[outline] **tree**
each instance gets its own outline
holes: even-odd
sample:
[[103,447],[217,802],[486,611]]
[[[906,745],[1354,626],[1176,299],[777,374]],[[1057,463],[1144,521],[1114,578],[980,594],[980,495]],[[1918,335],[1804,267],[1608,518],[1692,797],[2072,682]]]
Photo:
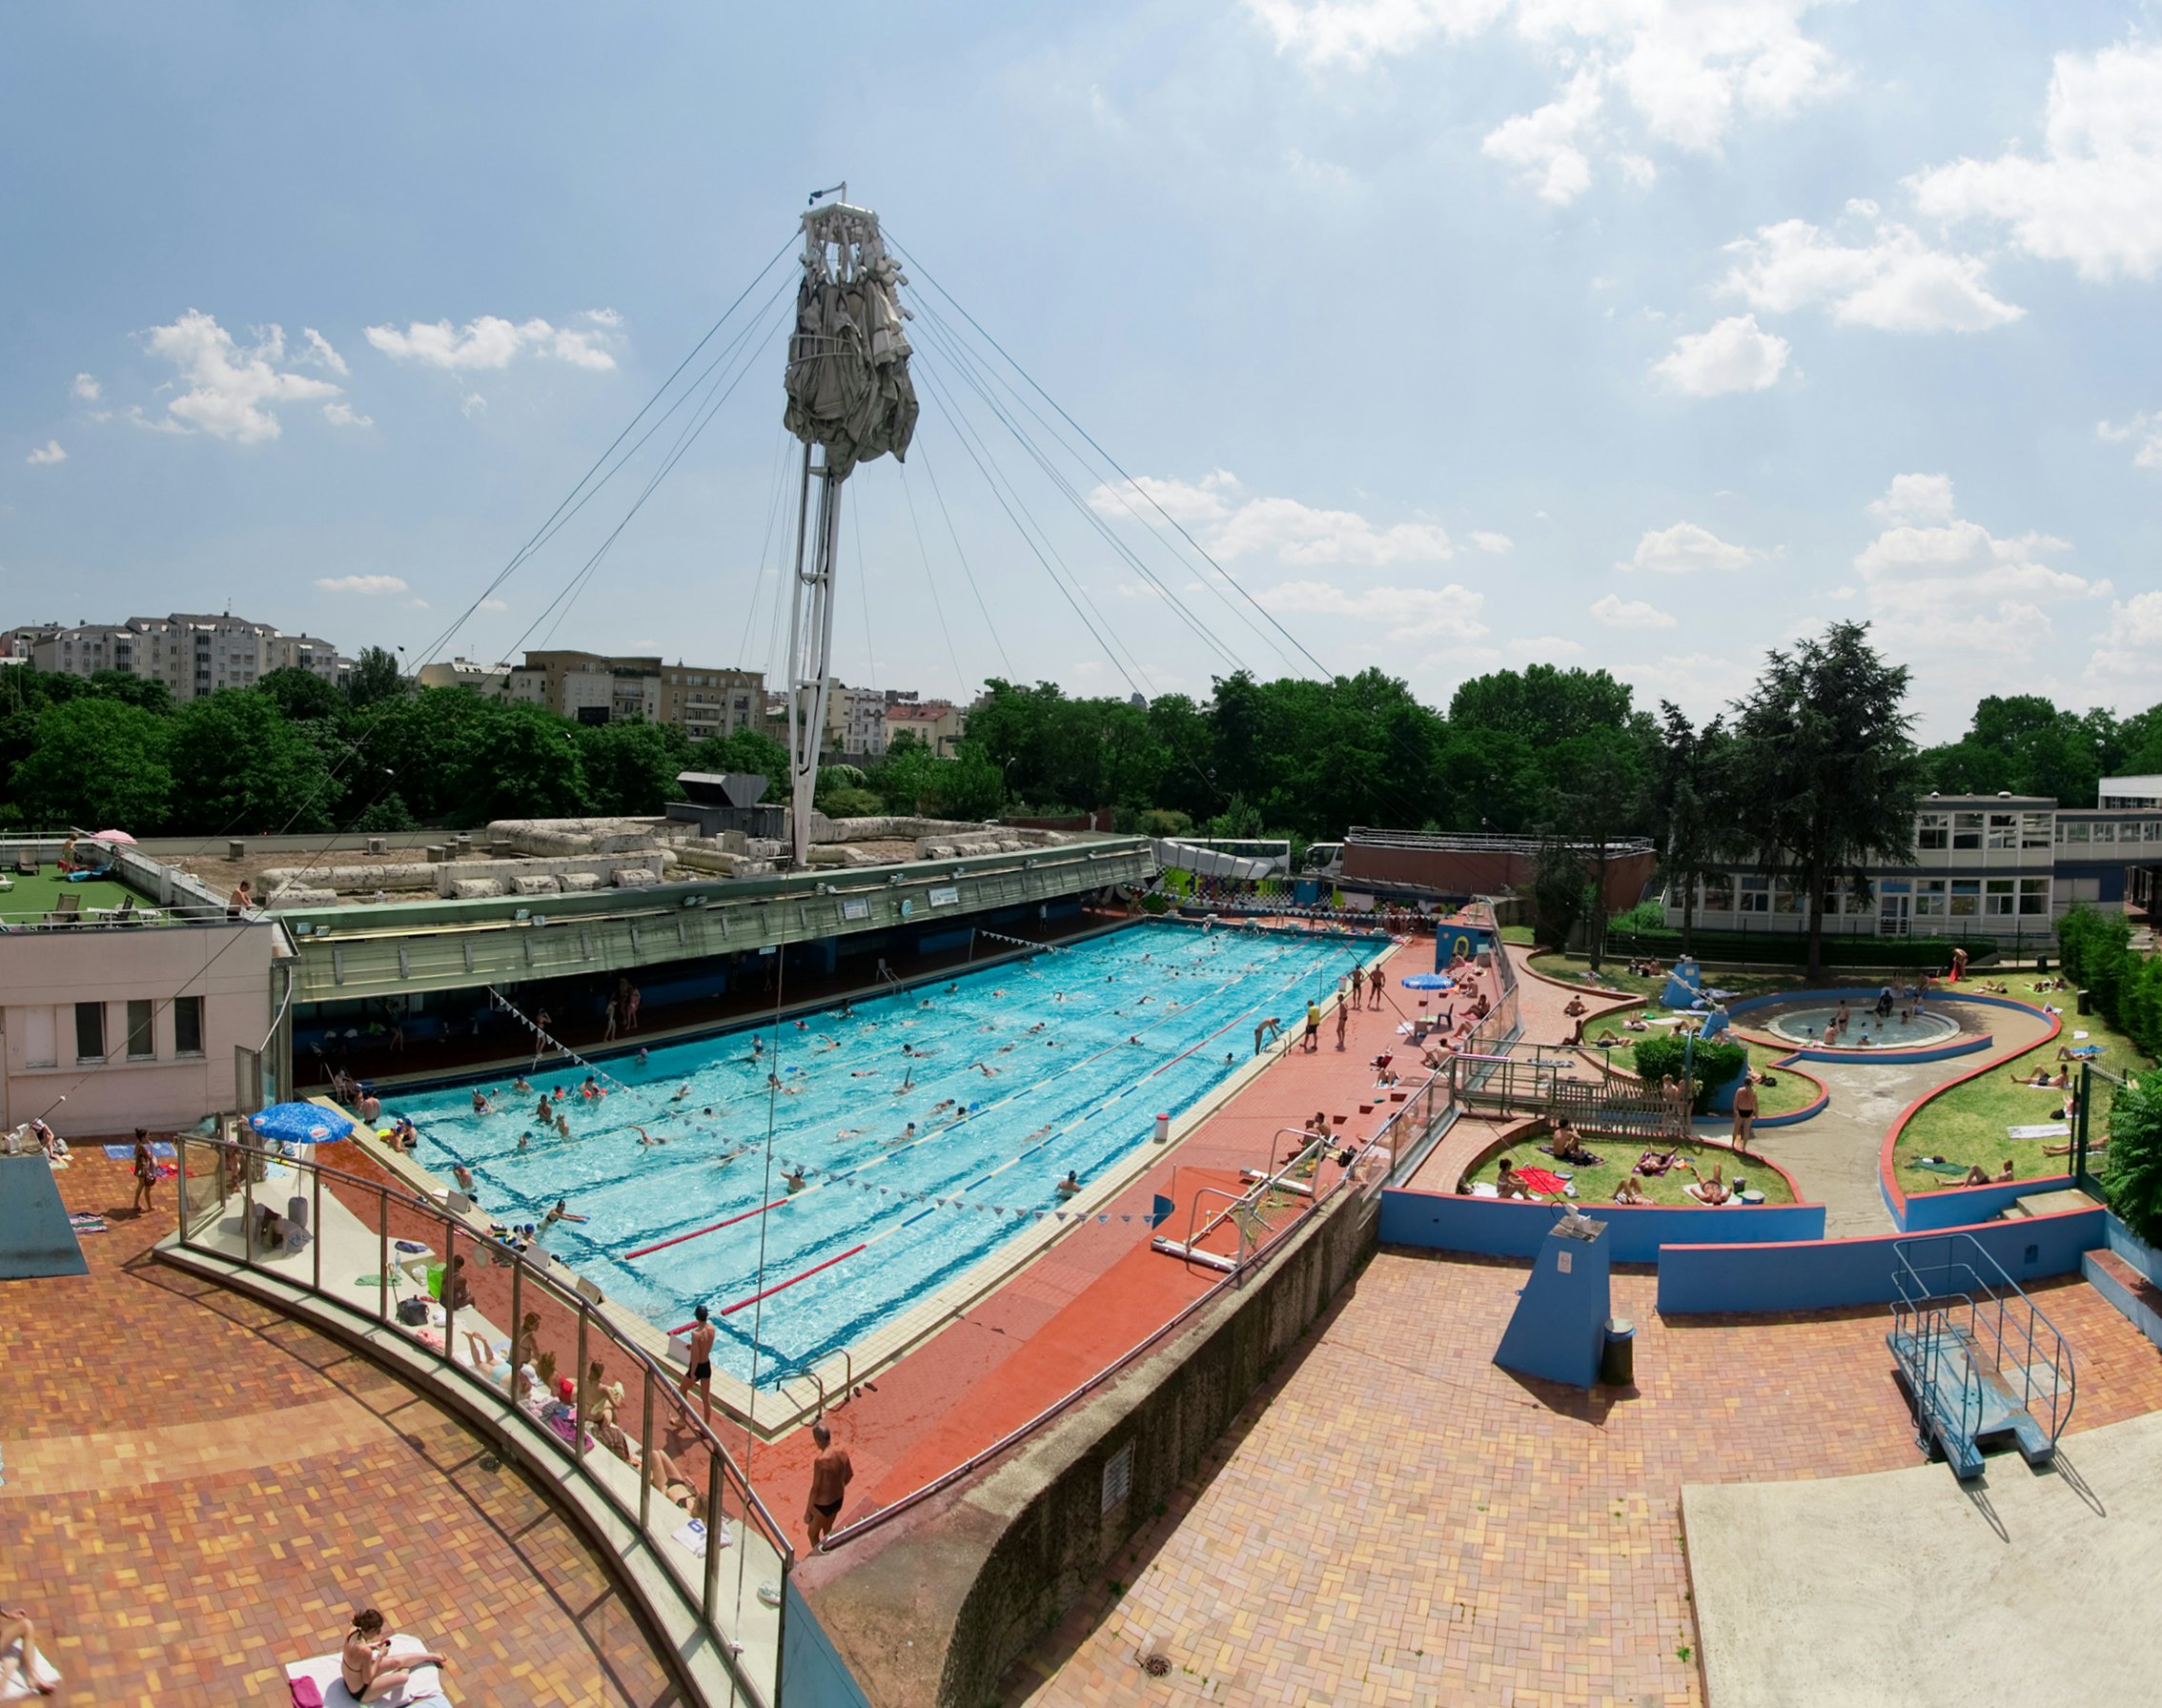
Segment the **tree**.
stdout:
[[745,728],[724,736],[711,737],[691,746],[686,768],[712,774],[743,773],[765,776],[768,783],[761,801],[770,803],[789,801],[789,760],[786,748],[779,742],[761,732]]
[[347,702],[336,685],[314,672],[296,667],[286,667],[265,674],[255,685],[255,691],[271,697],[286,719],[295,722],[337,722]]
[[[483,716],[461,730],[458,750],[460,795],[450,815],[453,824],[479,824],[497,819],[579,816],[588,810],[585,779],[572,724],[538,706],[520,702],[478,703],[484,707]],[[464,696],[464,689],[439,690]]]
[[1535,861],[1532,884],[1534,940],[1538,945],[1557,950],[1565,949],[1573,927],[1582,916],[1586,897],[1587,874],[1575,847],[1565,839],[1552,834],[1541,837]]
[[368,646],[358,655],[345,687],[348,703],[357,711],[403,697],[410,689],[396,654],[380,646]]
[[1734,777],[1756,856],[1766,868],[1794,874],[1806,899],[1808,976],[1822,974],[1823,898],[1835,878],[1860,883],[1864,864],[1912,861],[1914,815],[1921,790],[1921,766],[1910,737],[1912,719],[1904,708],[1909,672],[1887,664],[1869,643],[1867,624],[1842,621],[1788,651],[1771,650],[1756,689],[1734,705]]
[[321,750],[306,732],[281,716],[275,699],[252,688],[229,688],[188,702],[172,719],[169,754],[173,788],[173,818],[189,832],[255,834],[318,831],[331,828],[340,789]]
[[1632,720],[1631,689],[1602,669],[1586,670],[1533,663],[1520,672],[1505,669],[1465,681],[1455,691],[1447,713],[1450,725],[1507,730],[1540,748],[1600,729],[1622,729]]
[[984,754],[965,741],[953,760],[939,762],[934,785],[943,815],[953,819],[978,821],[992,818],[1004,804],[1005,785],[1001,774]]
[[689,766],[691,744],[682,731],[670,725],[623,721],[601,725],[575,725],[572,730],[583,771],[591,809],[599,813],[620,815],[659,815],[670,800],[682,798],[674,779]]
[[1649,792],[1642,744],[1633,735],[1613,727],[1597,727],[1557,742],[1546,757],[1552,782],[1552,806],[1564,835],[1588,844],[1591,849],[1586,953],[1594,971],[1601,965],[1608,912],[1605,892],[1613,843],[1640,821]]
[[165,824],[173,783],[167,762],[168,730],[164,722],[143,708],[110,699],[84,696],[49,708],[37,721],[33,749],[12,769],[11,785],[16,814],[27,824],[46,829],[115,827],[141,834],[158,829]]
[[1728,733],[1719,718],[1698,731],[1676,704],[1661,702],[1660,731],[1650,787],[1650,808],[1655,836],[1661,841],[1669,888],[1679,885],[1683,898],[1682,951],[1692,954],[1697,883],[1733,849],[1740,814],[1726,788],[1731,756]]
[[129,671],[108,669],[94,672],[88,678],[88,692],[97,697],[116,700],[160,716],[168,715],[174,705],[171,691],[163,681],[153,678],[139,677]]
[[2118,1089],[2109,1117],[2109,1147],[2102,1156],[2101,1178],[2111,1207],[2134,1234],[2151,1245],[2162,1245],[2162,1087],[2151,1073]]

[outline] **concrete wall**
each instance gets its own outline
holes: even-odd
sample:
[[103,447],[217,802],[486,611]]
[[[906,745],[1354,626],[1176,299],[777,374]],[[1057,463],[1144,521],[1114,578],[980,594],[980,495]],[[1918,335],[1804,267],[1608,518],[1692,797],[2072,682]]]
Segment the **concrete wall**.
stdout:
[[[1392,1189],[1384,1190],[1378,1238],[1385,1244],[1523,1258],[1535,1257],[1558,1214],[1558,1206]],[[1683,1241],[1707,1244],[1776,1243],[1822,1239],[1826,1212],[1822,1205],[1762,1206],[1728,1209],[1645,1207],[1585,1204],[1585,1213],[1605,1221],[1612,1261],[1651,1264],[1661,1261],[1661,1247]]]
[[[1892,1246],[1911,1235],[1891,1234],[1870,1238],[1750,1247],[1668,1246],[1660,1256],[1658,1308],[1662,1313],[1777,1312],[1886,1302],[1894,1296]],[[2024,1284],[2040,1277],[2077,1272],[2083,1252],[2105,1243],[2106,1211],[2097,1208],[2047,1216],[1971,1225],[1956,1230],[1972,1234],[2014,1280]]]
[[780,1696],[786,1708],[870,1708],[870,1703],[840,1657],[792,1577],[785,1582]]
[[[1345,1196],[1302,1229],[1262,1276],[1218,1299],[1182,1332],[1023,1443],[989,1469],[828,1556],[806,1559],[794,1575],[837,1651],[878,1708],[981,1708],[1009,1666],[1033,1646],[1093,1580],[1122,1574],[1111,1564],[1132,1535],[1149,1522],[1373,1250],[1377,1207]],[[1121,1454],[1131,1454],[1128,1493],[1105,1504],[1106,1470]]]
[[[122,927],[99,926],[0,935],[0,1125],[12,1127],[47,1111],[63,1093],[68,1102],[47,1117],[64,1136],[125,1133],[139,1124],[162,1130],[192,1127],[209,1113],[235,1108],[235,1046],[262,1047],[274,1014],[272,961],[279,929],[268,921],[220,922]],[[88,1064],[77,1059],[74,1006],[94,1002],[105,1006],[106,1060]],[[172,998],[184,994],[203,996],[203,1050],[186,1057],[177,1052]],[[153,1056],[130,1060],[126,1005],[133,999],[153,1003]]]
[[1990,1220],[2021,1197],[2068,1189],[2073,1184],[2069,1172],[2021,1179],[2009,1184],[1952,1189],[1908,1194],[1902,1205],[1890,1206],[1897,1224],[1910,1233],[1934,1231]]

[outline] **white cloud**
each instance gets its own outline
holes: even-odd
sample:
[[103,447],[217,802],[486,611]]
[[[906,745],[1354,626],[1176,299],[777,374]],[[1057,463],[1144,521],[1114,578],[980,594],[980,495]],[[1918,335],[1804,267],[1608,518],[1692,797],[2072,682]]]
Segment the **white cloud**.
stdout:
[[[2025,311],[1991,295],[1985,281],[1986,264],[1978,257],[1932,249],[1907,226],[1877,220],[1866,238],[1850,243],[1805,220],[1788,218],[1726,246],[1736,259],[1723,289],[1766,313],[1784,313],[1809,306],[1825,307],[1835,321],[1891,332],[1985,331],[2018,319]],[[1848,213],[1874,216],[1874,203],[1854,202]]]
[[344,401],[334,401],[323,406],[323,416],[335,425],[363,427],[374,425],[373,417],[359,414]]
[[1641,538],[1630,559],[1616,564],[1618,569],[1666,574],[1690,574],[1704,571],[1735,571],[1765,557],[1764,551],[1722,540],[1709,530],[1692,522],[1682,521],[1664,529],[1647,530]]
[[1624,177],[1648,182],[1654,166],[1623,134],[1627,119],[1651,138],[1692,152],[1715,152],[1740,114],[1780,118],[1838,87],[1841,73],[1830,51],[1803,32],[1802,20],[1817,0],[1729,0],[1718,5],[1681,0],[1248,0],[1248,10],[1283,52],[1318,71],[1338,65],[1356,71],[1443,42],[1470,39],[1507,19],[1518,38],[1557,71],[1556,98],[1534,112],[1507,119],[1486,138],[1485,152],[1524,172],[1540,197],[1557,205],[1575,198],[1591,182],[1594,150],[1611,155]]
[[498,612],[507,611],[509,607],[507,601],[499,598],[485,598],[479,601],[477,609]]
[[1556,206],[1565,206],[1588,190],[1592,182],[1591,161],[1579,144],[1587,141],[1601,106],[1601,74],[1595,70],[1579,71],[1556,100],[1532,112],[1509,118],[1483,137],[1481,152],[1522,172],[1539,198]]
[[1669,354],[1653,365],[1653,373],[1672,388],[1688,396],[1704,396],[1763,390],[1775,383],[1787,363],[1791,349],[1785,338],[1760,329],[1754,314],[1722,319],[1705,333],[1678,336]]
[[408,583],[397,576],[381,574],[355,574],[337,578],[316,578],[315,584],[325,591],[373,596],[407,592]]
[[1589,611],[1595,620],[1603,626],[1622,629],[1649,630],[1672,629],[1677,626],[1677,618],[1644,601],[1624,601],[1616,595],[1608,594],[1593,603]]
[[1886,494],[1866,506],[1870,515],[1895,521],[1938,521],[1950,519],[1956,513],[1956,502],[1950,477],[1940,474],[1904,474],[1893,477]]
[[1482,637],[1489,631],[1480,620],[1485,597],[1453,582],[1440,587],[1381,586],[1354,591],[1332,581],[1294,581],[1258,593],[1258,602],[1277,613],[1346,618],[1366,625],[1385,625],[1388,633],[1409,639],[1447,635],[1467,639]]
[[435,323],[412,322],[403,333],[391,326],[370,326],[364,333],[371,345],[384,354],[452,371],[502,369],[522,352],[544,356],[594,370],[613,370],[617,361],[603,344],[622,320],[612,310],[587,311],[586,317],[596,322],[593,331],[556,326],[539,317],[517,324],[500,316],[482,315],[456,330],[447,318]]
[[25,460],[31,466],[47,466],[56,464],[65,460],[68,455],[55,439],[49,439],[44,446],[31,449]]
[[350,375],[349,365],[315,327],[303,327],[303,334],[307,347],[305,351],[296,354],[296,360],[310,365],[318,366],[342,376]]
[[1656,697],[1673,700],[1694,717],[1704,718],[1720,711],[1753,685],[1758,674],[1756,658],[1746,653],[1712,653],[1667,654],[1655,661],[1610,665],[1614,673],[1642,690],[1643,702]]
[[[1409,562],[1447,560],[1456,551],[1444,528],[1429,522],[1406,522],[1381,527],[1354,511],[1316,508],[1285,497],[1248,497],[1234,475],[1219,468],[1196,482],[1143,476],[1133,481],[1168,515],[1199,530],[1198,536],[1212,555],[1224,559],[1255,553],[1272,553],[1280,562],[1298,565],[1352,564],[1375,567]],[[1100,485],[1090,494],[1090,506],[1105,516],[1139,515],[1144,520],[1152,518],[1151,507],[1128,489]]]
[[2109,619],[2100,628],[2101,638],[2085,674],[2090,684],[2103,691],[2125,696],[2126,705],[2147,705],[2162,698],[2162,590],[2135,594],[2130,600],[2112,603]]
[[1554,659],[1581,656],[1586,650],[1582,643],[1564,637],[1548,635],[1512,640],[1504,643],[1501,650],[1506,654],[1542,661]]
[[140,424],[167,432],[200,433],[247,444],[281,436],[276,408],[284,403],[339,396],[341,387],[278,368],[286,358],[283,333],[275,324],[255,330],[255,344],[241,348],[212,315],[191,309],[171,325],[153,328],[144,335],[152,351],[175,364],[187,389],[167,404],[165,417],[150,417],[137,406],[130,415]]
[[86,372],[79,373],[74,376],[71,389],[74,397],[87,401],[95,401],[102,396],[102,385],[94,376]]
[[2054,567],[2048,559],[2070,551],[2069,542],[2037,532],[2003,539],[1956,513],[1950,482],[1945,476],[1901,476],[1869,511],[1888,524],[1853,559],[1873,617],[1886,619],[1911,651],[1926,656],[1963,655],[2030,661],[2051,629],[2048,604],[2107,596],[2111,586]]
[[460,403],[460,412],[469,419],[484,412],[487,407],[487,399],[481,395],[476,392],[467,394]]
[[2089,55],[2069,51],[2056,55],[2049,91],[2042,156],[2009,150],[1991,162],[1966,158],[1920,173],[1907,182],[1921,212],[1938,220],[1983,219],[2007,225],[2017,247],[2039,257],[2071,262],[2083,277],[2104,281],[2122,275],[2152,279],[2162,267],[2162,44],[2131,42]]
[[2134,467],[2162,470],[2162,413],[2140,413],[2119,426],[2106,421],[2097,424],[2097,437],[2109,442],[2138,441],[2132,459]]
[[1470,543],[1479,550],[1495,555],[1506,554],[1513,549],[1513,540],[1507,536],[1498,532],[1478,530],[1469,535]]

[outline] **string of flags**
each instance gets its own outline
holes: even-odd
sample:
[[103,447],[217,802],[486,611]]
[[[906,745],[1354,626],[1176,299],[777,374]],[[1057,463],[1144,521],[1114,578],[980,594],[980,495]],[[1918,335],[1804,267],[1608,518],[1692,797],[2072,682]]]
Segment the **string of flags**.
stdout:
[[920,1204],[1026,1221],[1052,1220],[1059,1223],[1141,1223],[1153,1228],[1172,1212],[1171,1200],[1156,1194],[1151,1212],[1095,1212],[997,1204],[972,1199],[957,1193],[918,1192],[859,1179],[850,1171],[824,1169],[784,1157],[776,1158],[789,1174],[878,1196],[894,1204]]

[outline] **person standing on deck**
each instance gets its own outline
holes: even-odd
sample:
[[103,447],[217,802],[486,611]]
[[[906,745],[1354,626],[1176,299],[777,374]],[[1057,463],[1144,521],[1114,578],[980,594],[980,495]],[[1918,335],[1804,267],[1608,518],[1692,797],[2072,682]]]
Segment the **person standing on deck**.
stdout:
[[1759,1108],[1759,1098],[1754,1075],[1746,1071],[1735,1093],[1732,1105],[1733,1125],[1732,1143],[1737,1152],[1746,1152]]
[[694,1384],[701,1389],[705,1420],[711,1424],[711,1355],[717,1332],[710,1321],[707,1306],[702,1303],[696,1308],[694,1327],[688,1340],[686,1366],[680,1391],[686,1403]]
[[1370,970],[1370,1006],[1376,1008],[1380,1006],[1384,989],[1384,975],[1380,966],[1377,962]]
[[846,1490],[854,1474],[847,1451],[832,1447],[829,1427],[822,1420],[813,1424],[812,1434],[819,1451],[814,1460],[806,1517],[807,1538],[812,1549],[818,1550],[832,1528],[844,1502]]
[[1307,1013],[1306,1024],[1302,1041],[1302,1047],[1309,1054],[1317,1050],[1321,1015],[1317,1005],[1310,1002]]
[[1346,1037],[1349,1008],[1340,998],[1336,1007],[1336,1049],[1340,1052],[1346,1048]]

